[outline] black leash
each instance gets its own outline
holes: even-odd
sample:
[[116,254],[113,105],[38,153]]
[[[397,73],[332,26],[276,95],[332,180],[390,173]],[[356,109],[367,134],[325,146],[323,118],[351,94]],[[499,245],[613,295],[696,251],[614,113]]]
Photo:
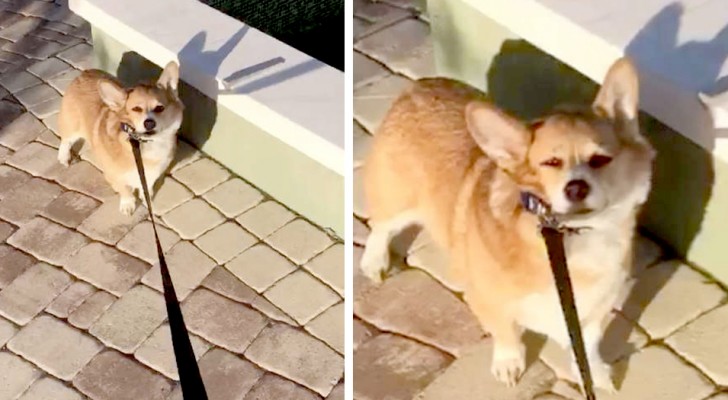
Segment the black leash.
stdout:
[[550,207],[533,194],[525,192],[521,194],[522,205],[528,211],[537,215],[540,220],[540,230],[545,242],[552,271],[576,361],[580,371],[585,395],[587,400],[596,400],[591,373],[583,339],[578,312],[576,307],[572,284],[568,269],[563,240],[564,233],[578,233],[581,228],[569,228],[561,226],[551,212]]
[[183,398],[189,400],[204,400],[208,399],[185,324],[182,313],[162,249],[153,215],[151,199],[149,193],[143,166],[140,147],[140,141],[146,141],[137,135],[130,125],[123,123],[122,128],[129,136],[129,140],[132,148],[145,199],[155,238],[160,267],[165,301],[173,346]]

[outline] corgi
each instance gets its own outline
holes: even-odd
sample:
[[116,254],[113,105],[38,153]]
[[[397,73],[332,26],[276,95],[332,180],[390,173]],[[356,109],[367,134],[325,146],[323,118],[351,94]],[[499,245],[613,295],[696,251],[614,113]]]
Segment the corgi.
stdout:
[[[360,264],[364,275],[378,282],[389,265],[389,244],[393,237],[411,225],[422,225],[448,254],[450,274],[464,287],[464,300],[494,341],[491,371],[496,379],[512,387],[525,369],[525,349],[520,338],[525,328],[549,336],[566,349],[571,346],[537,217],[521,200],[525,192],[547,204],[566,227],[585,228],[578,233],[565,235],[565,249],[592,374],[597,387],[614,392],[611,371],[599,354],[598,345],[631,269],[637,214],[650,192],[654,149],[638,130],[638,74],[632,63],[624,57],[612,65],[591,107],[561,110],[527,125],[490,104],[481,91],[454,80],[436,78],[419,80],[396,100],[380,126],[364,165],[363,182],[371,229]],[[579,371],[572,359],[576,379]]]
[[132,130],[140,137],[142,158],[151,197],[156,180],[164,174],[174,157],[176,146],[176,136],[182,122],[184,107],[178,95],[179,68],[176,62],[169,62],[155,84],[140,84],[131,88],[124,88],[114,76],[99,70],[86,70],[71,83],[62,99],[58,121],[59,135],[61,139],[58,152],[58,161],[67,167],[70,163],[72,147],[80,138],[89,144],[92,155],[98,162],[108,183],[120,197],[119,210],[126,215],[131,215],[136,208],[136,192],[141,197],[141,185],[129,139],[129,134],[124,130]]

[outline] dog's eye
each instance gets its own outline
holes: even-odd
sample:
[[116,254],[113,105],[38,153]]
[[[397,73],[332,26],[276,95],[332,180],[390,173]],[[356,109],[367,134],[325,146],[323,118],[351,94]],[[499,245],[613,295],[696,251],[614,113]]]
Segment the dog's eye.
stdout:
[[155,107],[153,111],[156,113],[160,113],[164,111],[165,107],[163,105],[159,105]]
[[542,162],[541,165],[550,167],[555,168],[560,168],[564,165],[562,159],[554,157],[555,158],[552,158]]
[[612,157],[596,154],[598,155],[594,155],[590,158],[588,162],[590,168],[597,169],[604,167],[612,161]]
[[142,108],[138,106],[136,106],[132,108],[132,111],[137,112],[142,112]]

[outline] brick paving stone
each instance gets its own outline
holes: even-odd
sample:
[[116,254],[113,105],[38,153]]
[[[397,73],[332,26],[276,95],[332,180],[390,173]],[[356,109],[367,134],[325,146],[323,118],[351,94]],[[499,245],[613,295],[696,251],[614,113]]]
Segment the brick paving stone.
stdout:
[[70,35],[77,37],[84,40],[88,42],[92,42],[92,33],[90,24],[86,23],[86,24],[80,26],[76,28],[71,32],[70,31]]
[[64,266],[66,270],[79,278],[91,283],[95,286],[110,292],[118,296],[123,294],[138,282],[141,277],[149,270],[149,265],[126,254],[121,252],[114,248],[97,242],[92,242],[78,251]]
[[267,289],[274,283],[296,269],[295,265],[271,248],[264,244],[258,244],[243,252],[225,265],[225,267],[246,284],[261,293]]
[[209,158],[202,158],[172,173],[175,179],[176,179],[192,190],[195,194],[200,195],[219,185],[230,177],[230,173],[217,163]]
[[430,400],[448,398],[474,398],[483,393],[487,393],[495,399],[512,400],[531,400],[536,395],[549,389],[556,380],[554,374],[542,363],[537,361],[529,365],[515,387],[508,387],[497,381],[490,372],[490,366],[492,354],[492,341],[489,339],[471,349],[468,353],[457,360],[429,385],[417,398],[424,400]]
[[369,227],[363,222],[354,216],[353,217],[353,241],[355,245],[364,246],[367,238],[370,232]]
[[410,17],[413,13],[379,2],[375,2],[364,0],[356,0],[354,7],[354,15],[361,23],[360,31],[355,36],[355,42],[368,35],[393,24],[399,21]]
[[[198,363],[203,380],[209,398],[217,400],[241,400],[260,379],[264,372],[251,363],[232,354],[222,349],[216,348],[206,353]],[[182,400],[181,390],[178,386],[168,400],[177,399]],[[299,399],[299,397],[275,397],[279,399]],[[258,400],[263,400],[265,397],[252,397]]]
[[196,198],[185,203],[166,214],[162,218],[165,223],[179,234],[182,239],[195,239],[209,230],[222,223],[226,218],[203,200]]
[[599,392],[599,399],[610,400],[657,399],[666,400],[699,400],[705,398],[714,391],[712,384],[699,372],[682,361],[670,351],[661,346],[650,346],[614,367],[616,371],[627,371],[621,383],[617,381],[618,392],[612,395]]
[[7,287],[13,281],[26,270],[37,262],[34,258],[10,246],[4,244],[0,244],[0,289]]
[[18,21],[24,18],[23,16],[13,12],[4,11],[8,8],[5,4],[3,8],[0,12],[0,28],[6,28],[14,24]]
[[[2,221],[0,221],[0,243],[3,243],[15,230],[15,228],[10,224],[6,222]],[[1,256],[0,259],[2,258]]]
[[[53,115],[51,116],[46,118],[42,121],[48,129],[57,135],[58,129],[58,115]],[[44,134],[48,132],[44,131]],[[58,136],[56,140],[58,140],[59,142]],[[40,141],[40,136],[39,139]],[[58,146],[53,146],[56,147]]]
[[267,318],[258,312],[252,309],[205,289],[199,289],[192,293],[183,305],[183,311],[188,329],[201,337],[214,344],[237,353],[243,353],[254,339],[267,324]]
[[39,263],[27,269],[10,284],[0,292],[0,315],[19,325],[25,325],[39,313],[71,283],[71,278],[68,274],[61,270],[43,263]]
[[331,289],[304,271],[300,269],[282,279],[265,292],[264,296],[287,314],[294,318],[301,325],[305,324],[325,310],[340,300],[339,296]]
[[94,68],[94,63],[92,54],[93,50],[92,46],[86,43],[81,43],[59,53],[57,57],[71,65],[78,70],[85,70],[90,68]]
[[[153,264],[158,262],[158,258],[151,221],[143,221],[138,224],[117,243],[117,247],[121,250]],[[179,235],[167,228],[158,225],[157,229],[164,254],[180,241]]]
[[167,175],[163,180],[161,185],[153,198],[152,206],[156,215],[161,215],[165,214],[176,207],[190,200],[194,196],[186,187]]
[[301,219],[296,219],[283,227],[265,239],[267,243],[294,262],[300,265],[308,261],[316,255],[320,253],[332,244],[331,238],[325,233],[313,225],[306,221]]
[[44,119],[58,113],[60,111],[61,99],[60,97],[55,97],[43,102],[29,107],[28,110],[36,116],[37,118]]
[[[166,255],[166,259],[170,273],[177,295],[178,299],[183,300],[199,285],[212,270],[215,266],[215,262],[189,242],[185,241],[181,241],[174,246]],[[161,292],[162,288],[161,276],[158,263],[155,263],[154,267],[150,269],[142,279],[143,283]]]
[[195,245],[220,264],[226,263],[245,250],[257,242],[257,238],[243,229],[236,222],[226,222],[205,233],[194,241]]
[[20,357],[5,351],[0,351],[0,399],[16,399],[36,380],[41,376],[42,372],[29,363],[24,360]]
[[39,18],[23,18],[0,31],[0,38],[15,42],[21,39],[42,25],[44,21]]
[[[639,323],[653,339],[666,337],[677,329],[706,311],[718,305],[725,297],[725,293],[715,284],[710,282],[703,276],[689,267],[677,261],[669,261],[653,266],[637,277],[638,281],[633,287],[625,303],[621,308],[624,315],[629,319]],[[686,302],[686,298],[692,301]]]
[[19,71],[7,74],[4,74],[0,79],[0,84],[11,93],[16,93],[22,90],[42,83],[42,81],[36,77],[29,73],[24,71]]
[[255,309],[259,311],[275,321],[283,322],[292,326],[298,326],[298,324],[288,315],[279,308],[264,297],[262,296],[258,296],[252,301],[251,306]]
[[635,242],[635,251],[633,272],[633,276],[637,275],[662,258],[663,252],[662,248],[653,241],[641,235],[637,235]]
[[344,307],[344,303],[340,302],[327,310],[306,324],[305,329],[314,336],[326,343],[342,355],[344,354],[344,322],[346,318]]
[[440,247],[433,243],[433,244],[420,248],[407,257],[407,264],[420,269],[428,273],[449,289],[453,291],[462,292],[464,286],[451,276],[449,269],[448,258],[446,253]]
[[72,284],[51,303],[46,309],[47,312],[59,318],[65,318],[89,297],[96,292],[96,289],[91,285],[85,282],[77,281]]
[[53,30],[60,33],[69,34],[76,28],[73,26],[55,21],[48,21],[44,26],[44,28],[51,30]]
[[285,399],[308,400],[319,400],[322,398],[313,392],[307,389],[277,375],[268,373],[261,378],[253,388],[249,391],[244,400],[272,400]]
[[274,201],[265,201],[235,219],[237,222],[260,238],[265,238],[295,218],[294,214],[278,203]]
[[104,291],[97,291],[76,308],[68,317],[68,322],[74,326],[83,329],[88,329],[118,298]]
[[[165,323],[155,330],[150,337],[146,339],[136,351],[134,355],[138,360],[153,369],[174,380],[179,380],[174,352],[173,350],[169,325]],[[207,352],[211,345],[198,337],[190,334],[190,341],[197,360]]]
[[344,358],[318,340],[299,330],[284,324],[275,324],[266,328],[251,345],[245,353],[246,357],[258,365],[307,387],[323,396],[327,395],[342,376],[344,371]]
[[15,93],[15,96],[18,101],[27,108],[34,106],[54,98],[60,98],[59,93],[50,86],[46,84],[40,84]]
[[363,180],[362,176],[363,172],[363,168],[355,168],[353,174],[353,212],[355,216],[364,219],[368,219],[369,216],[366,204],[364,192],[363,187]]
[[360,345],[354,355],[354,397],[363,400],[378,400],[384,398],[394,400],[410,400],[427,385],[444,369],[453,361],[452,357],[435,349],[408,339],[388,334],[382,334]]
[[43,144],[35,142],[31,142],[16,151],[7,161],[8,164],[25,171],[35,176],[50,179],[54,179],[63,171],[63,167],[57,160],[57,150]]
[[362,274],[359,264],[363,251],[363,247],[354,246],[353,253],[353,266],[352,270],[353,278],[353,289],[354,305],[356,309],[357,303],[363,300],[368,294],[375,290],[378,286],[368,278]]
[[324,282],[336,291],[340,296],[344,296],[344,281],[345,277],[344,258],[344,245],[340,243],[336,243],[314,258],[303,266],[315,276]]
[[[0,101],[0,132],[4,132],[4,128],[12,122],[21,116],[26,111],[23,107],[15,102],[8,99],[8,91],[0,86],[0,98],[2,98]],[[2,69],[2,65],[0,65],[0,70]]]
[[82,161],[74,163],[58,176],[57,181],[62,185],[68,188],[82,193],[101,201],[103,201],[114,196],[114,192],[104,178],[100,171],[87,161]]
[[412,79],[437,76],[434,63],[433,46],[430,34],[430,28],[428,24],[416,18],[410,18],[375,33],[357,42],[355,48],[385,64],[388,68],[405,75]]
[[58,378],[68,381],[72,379],[103,347],[97,340],[53,317],[43,315],[33,320],[8,342],[8,348]]
[[[364,86],[390,74],[390,72],[381,64],[375,61],[358,51],[354,51],[353,55],[354,59],[354,87]],[[355,154],[357,151],[355,146],[355,148]]]
[[4,198],[7,194],[16,188],[26,183],[32,176],[23,171],[11,167],[6,165],[0,165],[0,199]]
[[696,320],[681,328],[674,334],[666,339],[667,343],[683,357],[696,366],[720,386],[728,386],[728,369],[725,364],[727,352],[725,334],[728,329],[728,306],[724,305],[703,315]]
[[370,133],[375,134],[381,121],[393,102],[400,94],[405,89],[411,85],[411,81],[402,77],[393,75],[393,76],[386,77],[371,84],[354,90],[354,114],[358,122]]
[[92,198],[77,192],[68,191],[63,193],[53,200],[45,209],[41,214],[45,217],[70,228],[76,228],[102,203]]
[[250,304],[259,296],[253,289],[246,285],[226,269],[218,266],[214,268],[212,272],[202,281],[202,286],[224,296],[239,302]]
[[367,155],[371,147],[374,138],[362,128],[360,124],[354,121],[353,145],[354,149],[353,160],[353,167],[358,168],[362,166]]
[[119,197],[117,196],[112,199],[105,202],[99,207],[85,220],[78,227],[78,231],[94,239],[111,245],[115,245],[122,238],[137,224],[145,218],[147,212],[144,207],[137,207],[136,211],[130,216],[122,214],[119,210]]
[[229,218],[233,218],[250,209],[259,203],[263,200],[263,195],[253,186],[238,178],[234,178],[221,184],[203,195],[206,200]]
[[65,94],[66,90],[73,80],[82,73],[78,70],[74,69],[70,69],[58,75],[47,79],[49,85],[62,94]]
[[169,171],[173,173],[182,168],[198,160],[202,157],[202,153],[197,149],[188,143],[182,140],[177,140],[177,148],[174,159],[171,167]]
[[139,363],[115,351],[106,351],[96,356],[76,377],[73,382],[80,391],[94,400],[161,400],[166,399],[172,389],[172,385],[168,380],[144,367]]
[[105,312],[90,328],[89,332],[108,346],[128,354],[133,353],[141,344],[166,318],[165,304],[162,295],[147,287],[140,285],[133,288],[126,293]]
[[36,218],[24,224],[8,239],[8,243],[32,255],[38,259],[56,265],[64,265],[69,258],[89,241],[83,235],[47,220],[43,218]]
[[9,124],[4,127],[0,132],[0,144],[13,150],[17,150],[35,139],[45,130],[45,126],[37,118],[31,114],[26,112],[15,119]]
[[0,348],[5,346],[8,341],[17,333],[19,329],[11,322],[0,317]]
[[22,8],[18,9],[18,12],[24,15],[28,16],[32,16],[42,18],[46,20],[55,17],[59,11],[65,11],[62,8],[52,2],[41,2],[36,1],[32,2],[24,2]]
[[[57,150],[59,146],[60,142],[60,138],[49,129],[46,129],[42,134],[38,136],[37,141],[46,145],[52,147]],[[44,119],[43,122],[46,123],[47,119]]]
[[46,376],[35,381],[32,385],[18,400],[46,400],[50,399],[57,400],[83,400],[83,396],[75,390],[67,386],[59,380]]
[[331,392],[326,398],[326,400],[344,400],[345,398],[345,390],[343,382],[338,383]]
[[353,325],[353,350],[356,351],[359,346],[363,343],[380,333],[375,327],[369,325],[357,318],[354,318]]
[[72,67],[66,63],[57,58],[48,58],[48,59],[38,62],[27,68],[27,71],[38,77],[43,80],[47,80],[56,76],[71,69]]
[[708,399],[706,400],[728,400],[728,393],[720,393],[716,395],[711,397]]
[[26,57],[38,60],[43,60],[65,48],[65,45],[34,36],[26,36],[16,42],[10,43],[3,46],[3,50],[15,53],[20,54]]
[[74,36],[66,35],[50,29],[41,28],[31,33],[33,36],[37,36],[44,39],[54,41],[65,45],[70,46],[78,44],[84,41],[83,39]]
[[355,304],[355,314],[379,329],[403,334],[439,348],[452,354],[457,355],[480,340],[484,334],[479,324],[466,305],[446,289],[424,273],[416,270],[407,270],[387,280],[380,286]]
[[10,157],[13,153],[13,151],[7,148],[0,146],[0,164],[4,163],[6,159]]

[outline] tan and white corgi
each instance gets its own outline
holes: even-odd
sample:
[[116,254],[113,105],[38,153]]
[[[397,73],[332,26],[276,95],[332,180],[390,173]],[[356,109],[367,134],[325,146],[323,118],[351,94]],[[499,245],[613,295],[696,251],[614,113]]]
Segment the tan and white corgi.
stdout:
[[539,219],[522,204],[522,194],[530,193],[549,205],[568,228],[589,227],[580,233],[564,236],[567,257],[595,384],[607,390],[614,390],[609,366],[601,359],[597,348],[613,308],[631,268],[637,214],[649,194],[655,152],[638,128],[638,75],[630,60],[621,59],[611,67],[591,109],[558,111],[531,124],[524,124],[485,100],[484,94],[469,86],[449,79],[425,79],[417,82],[397,99],[378,130],[364,167],[364,186],[372,230],[360,264],[364,273],[377,282],[389,264],[389,240],[410,225],[422,225],[448,253],[451,271],[463,286],[465,300],[486,331],[495,339],[491,370],[497,379],[509,385],[515,384],[525,368],[525,350],[520,337],[525,328],[547,335],[565,347],[571,347],[543,241],[538,230]]
[[135,191],[141,195],[141,184],[126,130],[134,130],[141,139],[141,150],[147,183],[151,192],[156,181],[166,171],[174,157],[178,130],[181,125],[184,107],[178,96],[179,68],[176,62],[169,62],[155,84],[141,84],[125,89],[116,78],[100,70],[86,70],[70,84],[62,100],[58,123],[61,140],[58,155],[59,162],[68,167],[71,159],[71,147],[81,138],[89,144],[93,156],[98,162],[107,181],[120,196],[120,212],[129,215],[137,208]]

